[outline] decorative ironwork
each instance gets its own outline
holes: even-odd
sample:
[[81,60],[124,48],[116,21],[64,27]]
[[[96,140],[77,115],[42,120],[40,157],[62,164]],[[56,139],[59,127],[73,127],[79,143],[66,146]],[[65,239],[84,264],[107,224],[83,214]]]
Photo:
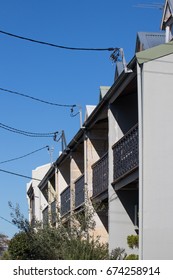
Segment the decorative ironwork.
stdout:
[[42,211],[43,219],[43,225],[48,225],[49,219],[48,210],[48,206]]
[[60,197],[61,195],[61,216],[65,215],[66,214],[70,211],[70,186],[69,186],[61,193]]
[[131,172],[138,167],[139,162],[138,147],[138,124],[137,124],[124,135],[113,147],[114,168],[114,182],[118,180],[126,175]]
[[52,224],[56,223],[56,200],[54,200],[51,204],[51,220]]
[[106,153],[103,157],[98,160],[92,167],[93,171],[93,197],[94,197],[100,194],[108,189],[108,153]]
[[75,182],[75,208],[79,207],[81,205],[85,202],[85,190],[84,179],[84,175],[80,176]]

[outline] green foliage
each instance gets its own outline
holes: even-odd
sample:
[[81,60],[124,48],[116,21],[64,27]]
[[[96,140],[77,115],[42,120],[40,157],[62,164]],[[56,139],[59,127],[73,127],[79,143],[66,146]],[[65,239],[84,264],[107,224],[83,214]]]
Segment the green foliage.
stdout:
[[66,243],[64,247],[64,259],[73,260],[103,260],[108,258],[108,251],[107,244],[100,244],[99,241],[91,240],[85,240],[73,238]]
[[44,260],[63,259],[62,255],[63,251],[63,247],[65,238],[63,234],[62,229],[57,229],[49,227],[45,227],[47,228],[37,228],[37,230],[31,230],[31,229],[27,232],[22,231],[14,236],[11,240],[9,246],[9,252],[12,258],[12,259],[29,260]]
[[126,259],[127,260],[138,260],[139,259],[138,255],[134,254],[131,254],[127,256]]
[[9,251],[4,251],[4,252],[1,257],[0,260],[11,260],[11,257]]
[[33,259],[33,252],[32,254],[33,248],[33,243],[31,239],[25,232],[21,232],[17,234],[16,234],[11,240],[9,244],[9,249],[8,247],[9,255],[10,253],[12,259],[19,260],[24,260]]
[[111,260],[122,260],[126,259],[127,254],[126,254],[125,250],[119,247],[115,249],[111,252],[111,253],[109,257]]
[[41,224],[36,222],[33,227],[24,217],[20,212],[19,206],[14,207],[10,203],[10,207],[13,211],[12,215],[13,223],[19,228],[20,232],[13,237],[9,243],[8,257],[14,260],[109,260],[107,259],[116,260],[121,260],[126,258],[126,254],[124,249],[119,248],[115,249],[109,256],[108,249],[108,245],[100,243],[99,238],[93,238],[92,232],[95,226],[93,219],[93,212],[86,209],[81,213],[73,216],[67,221],[70,226],[66,226],[58,219],[58,225],[56,228],[49,225],[43,227]]
[[129,248],[134,249],[134,248],[138,248],[139,246],[139,239],[138,235],[131,235],[127,237],[127,241]]
[[11,209],[12,210],[11,215],[12,219],[12,223],[20,229],[18,230],[21,230],[25,232],[28,232],[31,228],[29,222],[24,216],[25,215],[21,214],[19,205],[17,204],[15,208],[10,201],[9,203],[8,201],[9,206]]
[[[138,248],[139,248],[139,236],[137,235],[130,235],[127,237],[127,241],[129,248],[133,249]],[[131,254],[127,256],[126,259],[127,260],[138,260],[139,258],[139,256],[135,254]]]
[[62,260],[72,260],[89,259],[87,260],[96,259],[104,259],[108,257],[108,253],[107,246],[99,243],[98,241],[92,240],[87,240],[68,233],[63,227],[59,228],[54,228],[49,227],[37,230],[31,234],[28,234],[24,232],[21,232],[15,235],[10,242],[9,247],[9,252],[12,259],[23,260],[32,260],[36,259],[47,260],[51,260],[55,259]]
[[14,213],[12,215],[13,219],[13,223],[18,226],[20,232],[13,237],[10,242],[9,247],[9,252],[11,259],[18,260],[51,260],[55,259],[60,260],[91,260],[93,259],[98,260],[109,259],[108,248],[107,244],[102,244],[99,242],[99,238],[95,239],[89,235],[89,231],[94,229],[94,223],[92,219],[92,213],[88,211],[85,215],[82,214],[77,216],[73,216],[69,222],[71,226],[67,227],[59,221],[57,229],[48,225],[43,227],[38,223],[35,224],[33,228],[20,212],[18,204],[15,209],[12,205],[10,206]]

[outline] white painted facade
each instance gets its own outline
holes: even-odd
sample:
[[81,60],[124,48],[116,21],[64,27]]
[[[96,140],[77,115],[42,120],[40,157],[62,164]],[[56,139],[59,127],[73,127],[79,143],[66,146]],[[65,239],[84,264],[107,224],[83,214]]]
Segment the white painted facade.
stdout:
[[36,219],[38,221],[42,221],[42,210],[47,206],[47,202],[44,196],[38,187],[39,182],[38,180],[42,180],[45,175],[49,169],[50,168],[50,164],[48,164],[38,167],[34,170],[32,170],[32,178],[39,179],[37,180],[36,180],[32,179],[27,185],[26,190],[27,188],[27,195],[29,210],[29,220],[31,223],[32,219]]
[[173,223],[171,217],[173,210],[172,165],[173,145],[172,147],[173,132],[172,128],[173,114],[172,106],[173,102],[172,88],[173,74],[173,54],[169,54],[151,61],[145,62],[142,66],[138,68],[140,83],[139,99],[140,129],[139,145],[140,149],[140,166],[139,164],[140,176],[139,190],[140,198],[139,208],[140,216],[140,257],[143,259],[173,259]]

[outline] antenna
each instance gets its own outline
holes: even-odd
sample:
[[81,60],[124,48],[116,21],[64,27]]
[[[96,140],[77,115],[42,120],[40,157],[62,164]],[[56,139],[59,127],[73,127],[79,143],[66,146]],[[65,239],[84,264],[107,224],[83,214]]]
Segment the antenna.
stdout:
[[76,113],[74,113],[74,108],[71,108],[71,115],[69,116],[73,117],[77,116],[79,113],[80,127],[81,128],[83,128],[82,123],[83,125],[82,116],[82,106],[80,105],[76,105],[77,109],[78,107],[78,112]]
[[134,5],[133,6],[133,7],[140,8],[145,8],[156,9],[163,10],[164,6],[164,4],[154,2],[152,3],[141,3]]
[[53,163],[53,153],[54,149],[55,148],[51,147],[52,148],[48,147],[48,151],[50,156],[50,160],[51,166]]
[[133,72],[132,70],[127,67],[127,65],[124,54],[123,48],[116,48],[112,54],[111,53],[110,59],[114,62],[116,63],[118,61],[122,61],[123,67],[123,69],[125,73],[129,73]]
[[67,147],[66,138],[65,137],[65,133],[63,129],[62,132],[61,136],[62,146],[62,153]]
[[55,134],[54,141],[57,142],[61,141],[61,148],[63,153],[65,149],[66,150],[69,150],[69,147],[68,149],[67,144],[64,130],[62,130],[61,133],[60,137],[58,139],[56,138],[57,134],[56,136]]

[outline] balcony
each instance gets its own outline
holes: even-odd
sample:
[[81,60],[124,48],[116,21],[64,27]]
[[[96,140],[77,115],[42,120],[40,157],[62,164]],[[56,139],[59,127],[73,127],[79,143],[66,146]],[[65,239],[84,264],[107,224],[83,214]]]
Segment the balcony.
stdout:
[[118,142],[114,144],[113,149],[113,164],[114,164],[113,168],[114,176],[114,180],[113,184],[114,184],[125,177],[133,172],[137,169],[139,164],[138,145],[138,124],[136,124],[133,128],[128,131]]
[[108,153],[107,153],[95,163],[94,164],[92,167],[93,171],[93,198],[102,194],[106,192],[107,192],[108,188]]
[[43,219],[43,226],[48,225],[49,220],[48,207],[48,206],[42,211]]
[[54,224],[56,223],[56,214],[57,216],[56,209],[56,200],[54,200],[51,204],[50,206],[51,210],[51,223]]
[[60,198],[61,196],[61,216],[63,216],[68,213],[70,212],[70,186],[69,186],[61,193]]
[[81,204],[84,204],[85,200],[85,190],[84,179],[84,175],[80,176],[75,182],[75,209],[83,205]]

